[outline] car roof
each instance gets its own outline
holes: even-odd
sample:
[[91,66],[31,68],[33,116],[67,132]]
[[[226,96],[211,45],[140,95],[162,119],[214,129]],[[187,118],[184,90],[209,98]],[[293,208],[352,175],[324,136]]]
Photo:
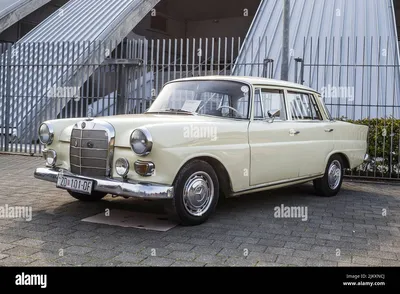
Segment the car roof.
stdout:
[[265,78],[260,77],[244,76],[224,76],[221,75],[217,76],[206,76],[192,77],[177,79],[171,81],[168,83],[180,81],[201,80],[219,80],[243,82],[254,85],[272,86],[289,88],[313,92],[319,94],[319,92],[309,87],[296,83],[281,80]]

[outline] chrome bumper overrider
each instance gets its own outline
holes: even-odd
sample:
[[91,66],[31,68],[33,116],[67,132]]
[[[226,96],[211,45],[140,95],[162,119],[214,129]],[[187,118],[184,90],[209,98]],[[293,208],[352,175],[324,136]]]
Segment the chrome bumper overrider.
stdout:
[[[85,177],[73,174],[66,170],[62,170],[63,176],[64,175],[87,180],[91,180],[94,182],[93,189],[94,191],[103,192],[109,194],[127,197],[131,197],[147,199],[171,199],[173,196],[173,188],[172,186],[144,183],[120,181],[114,179],[106,178],[102,179]],[[56,168],[37,168],[34,173],[34,178],[56,183],[59,174],[61,170]]]

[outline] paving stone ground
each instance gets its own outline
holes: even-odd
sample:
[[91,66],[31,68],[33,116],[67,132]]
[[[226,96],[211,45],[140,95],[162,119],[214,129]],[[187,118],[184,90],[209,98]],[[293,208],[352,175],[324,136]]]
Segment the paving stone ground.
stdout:
[[[322,198],[314,195],[312,186],[308,184],[229,199],[221,204],[207,223],[194,227],[178,226],[166,232],[150,231],[81,222],[82,219],[110,209],[124,209],[144,212],[159,213],[163,210],[158,203],[141,202],[131,199],[113,198],[108,196],[98,203],[81,203],[71,197],[67,192],[57,189],[55,185],[34,179],[33,172],[35,168],[43,165],[43,159],[36,157],[0,154],[0,207],[31,206],[33,211],[32,220],[0,217],[0,266],[218,266],[400,266],[400,185],[395,185],[346,181],[339,196],[331,198]],[[297,218],[275,218],[275,207],[282,206],[307,208],[307,219]]]

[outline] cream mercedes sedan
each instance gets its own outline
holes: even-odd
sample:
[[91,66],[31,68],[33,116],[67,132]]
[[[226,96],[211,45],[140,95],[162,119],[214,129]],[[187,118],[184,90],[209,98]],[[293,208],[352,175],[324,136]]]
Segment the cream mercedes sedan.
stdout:
[[43,154],[47,166],[35,170],[35,178],[56,183],[58,188],[67,190],[71,196],[83,201],[99,200],[108,195],[164,201],[167,212],[183,225],[197,225],[206,221],[214,211],[220,197],[232,197],[312,181],[317,195],[329,197],[337,194],[341,188],[345,168],[357,168],[366,158],[368,128],[332,119],[318,92],[298,84],[268,79],[251,77],[211,76],[175,80],[166,84],[149,109],[144,114],[88,118],[81,118],[50,120],[42,123],[39,132],[40,141],[45,147]]

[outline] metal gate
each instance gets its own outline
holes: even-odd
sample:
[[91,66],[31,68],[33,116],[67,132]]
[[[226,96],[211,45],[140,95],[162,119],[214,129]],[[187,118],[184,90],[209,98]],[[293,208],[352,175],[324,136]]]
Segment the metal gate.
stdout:
[[[247,75],[279,79],[281,57],[276,60],[270,58],[271,45],[267,39],[249,40],[224,37],[220,38],[129,40],[119,44],[92,42],[65,42],[51,43],[47,42],[15,45],[6,43],[0,44],[0,152],[41,153],[42,147],[37,138],[38,125],[45,120],[73,117],[104,116],[127,113],[142,113],[149,107],[165,83],[178,78],[214,75],[230,75],[242,72]],[[306,85],[319,91],[334,118],[370,126],[368,150],[372,157],[371,162],[355,170],[347,172],[349,176],[359,176],[365,178],[400,179],[400,157],[399,76],[398,53],[389,44],[389,40],[361,38],[305,40],[302,48],[291,48],[290,75],[291,81]],[[237,63],[239,54],[252,54],[250,62]]]

